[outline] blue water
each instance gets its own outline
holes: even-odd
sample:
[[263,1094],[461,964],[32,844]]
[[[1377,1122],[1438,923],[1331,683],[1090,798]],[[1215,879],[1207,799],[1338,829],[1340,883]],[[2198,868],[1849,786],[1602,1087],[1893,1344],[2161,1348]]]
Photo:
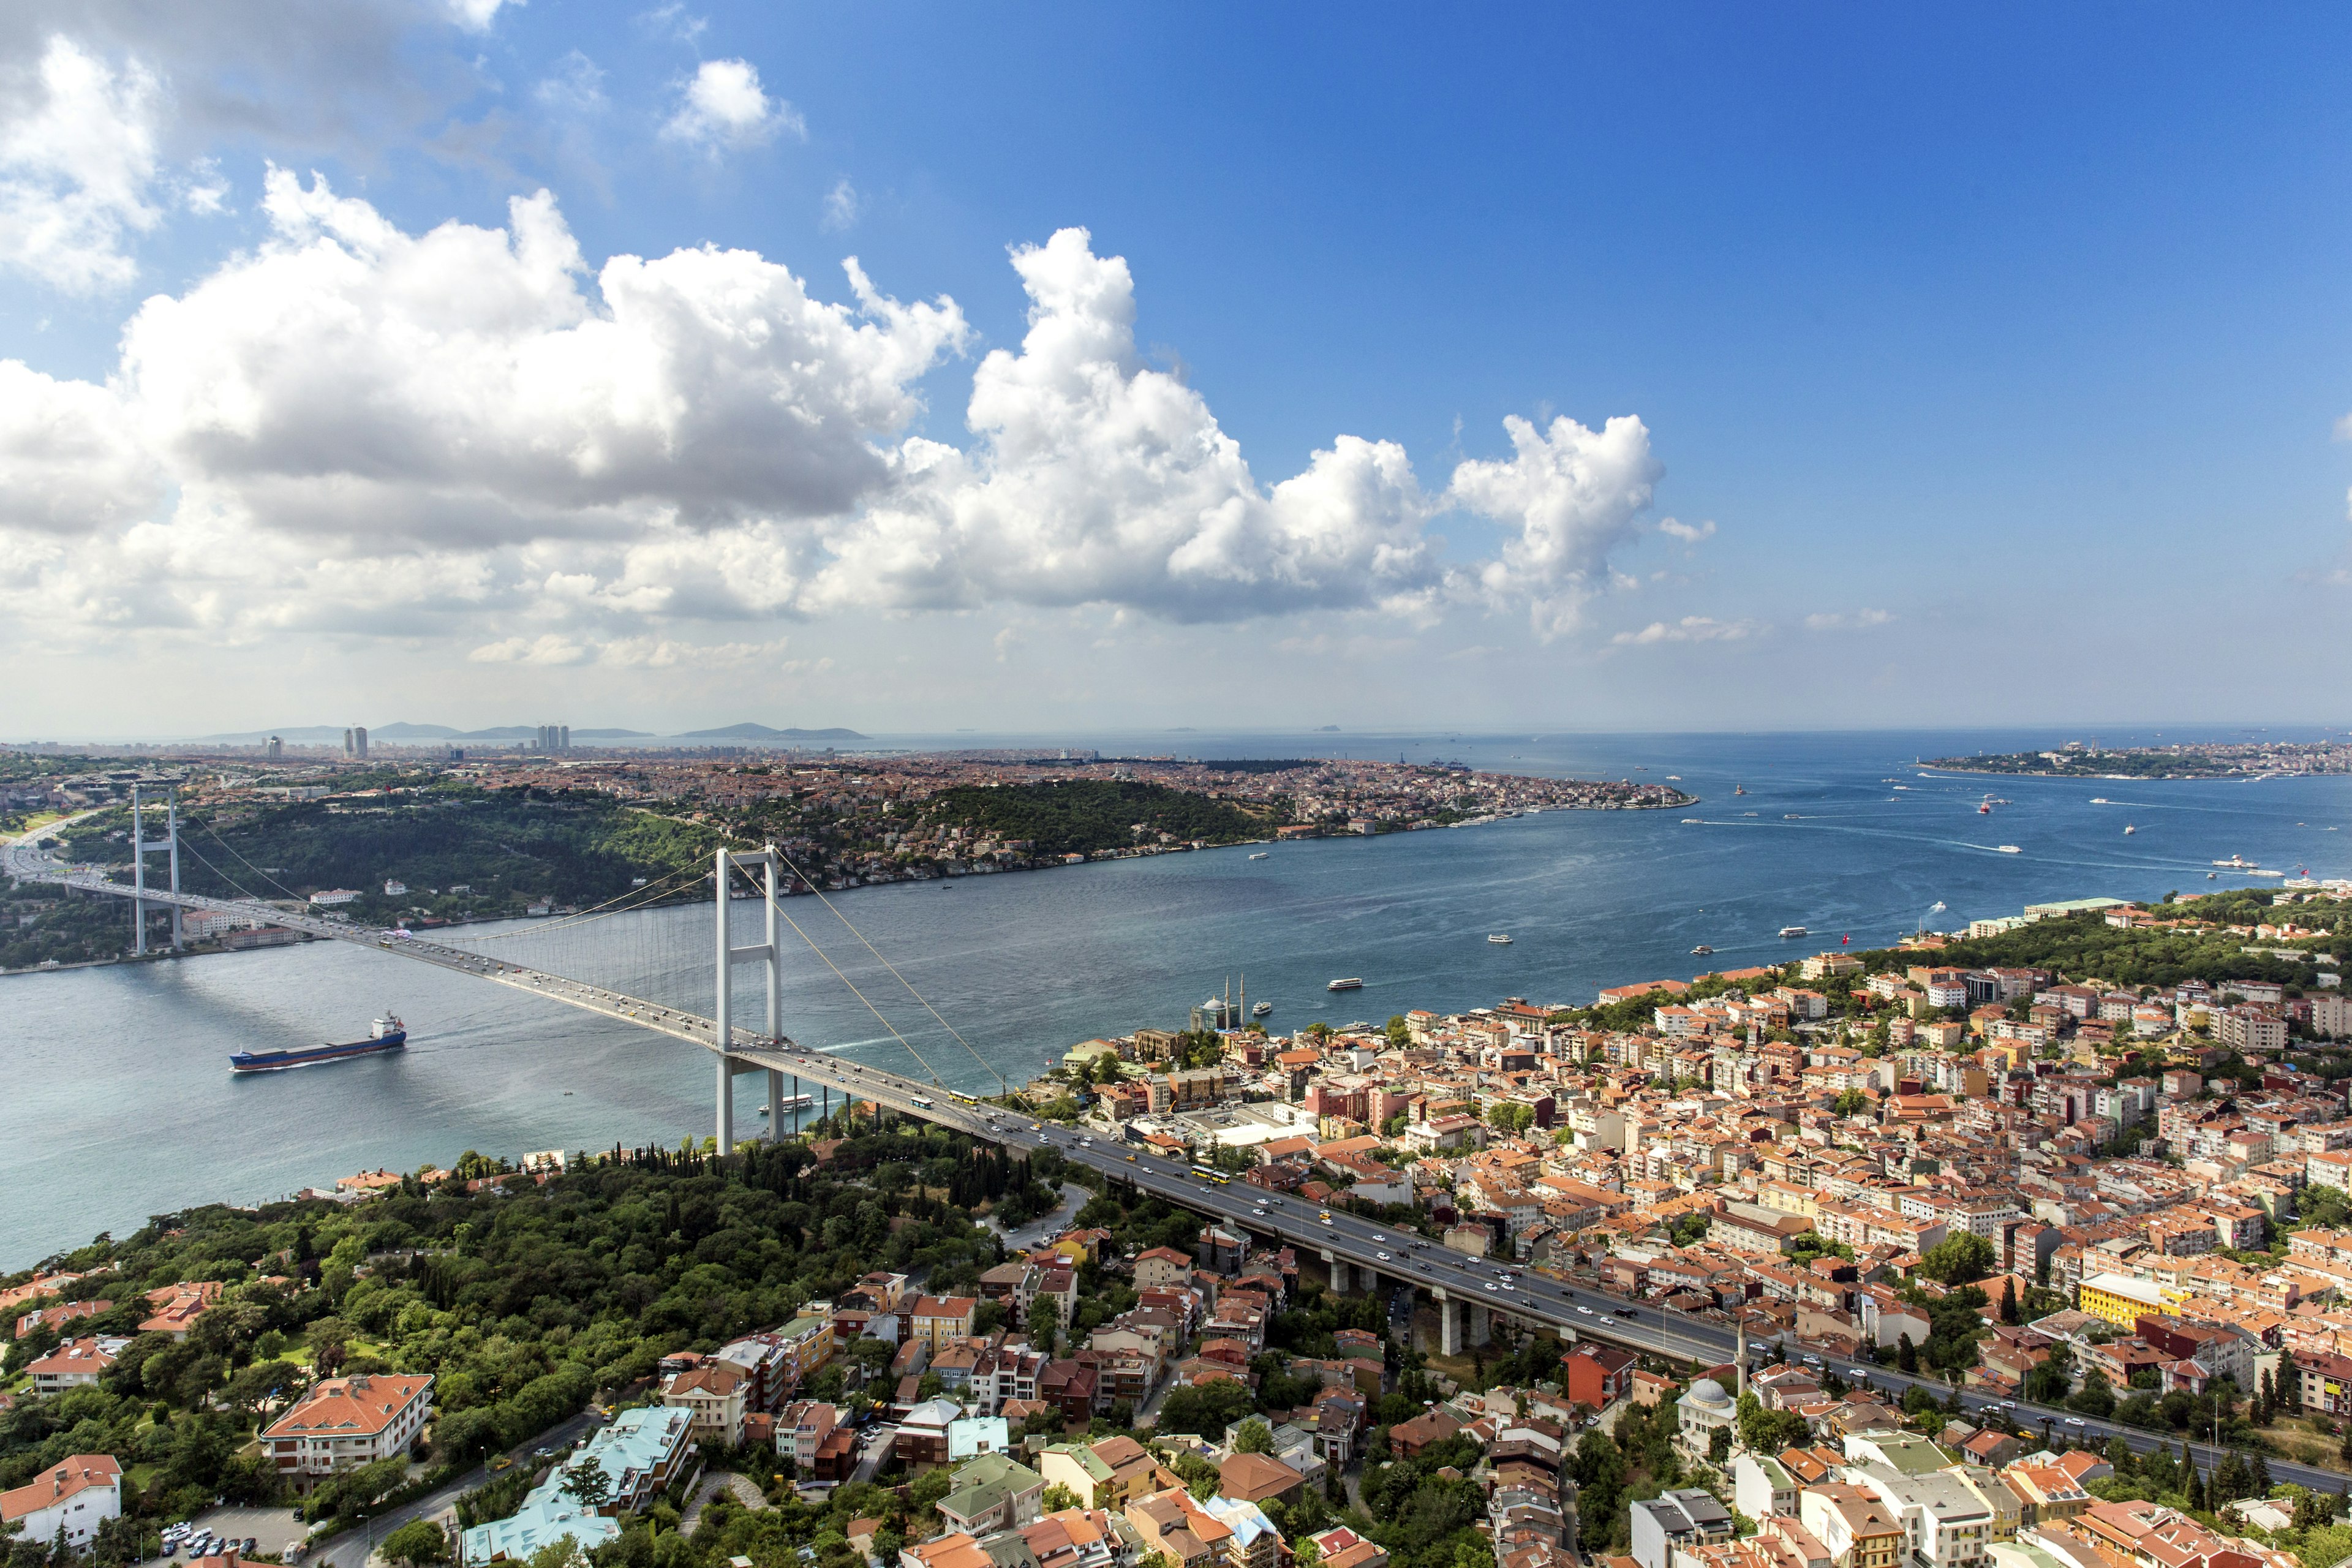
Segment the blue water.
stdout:
[[[2321,876],[2352,875],[2352,777],[2145,784],[1920,776],[1916,756],[2055,744],[2067,734],[1723,736],[1064,736],[1054,742],[1129,754],[1445,756],[1493,770],[1680,783],[1702,803],[1684,811],[1550,813],[1470,828],[1279,846],[1256,862],[1242,848],[853,891],[836,902],[978,1052],[967,1055],[813,899],[786,908],[951,1085],[994,1088],[989,1066],[1021,1081],[1083,1037],[1171,1025],[1229,979],[1274,1004],[1276,1030],[1499,1001],[1590,1002],[1599,986],[1783,956],[1838,942],[1881,946],[1922,923],[1948,928],[2049,899],[2213,889],[2209,862],[2231,856]],[[337,943],[0,980],[0,1062],[9,1116],[0,1148],[0,1269],[195,1201],[255,1201],[381,1165],[407,1170],[460,1154],[666,1142],[710,1131],[714,1072],[703,1052],[490,984]],[[669,909],[485,944],[509,956],[708,1011],[708,909]],[[803,1041],[901,1068],[911,1059],[858,1000],[788,931],[784,1029]],[[387,1006],[405,1017],[413,1042],[404,1053],[281,1074],[231,1077],[229,1051],[356,1037]],[[908,747],[1016,743],[969,733],[892,740]],[[760,1079],[739,1083],[738,1127],[756,1129]],[[757,1024],[762,1002],[741,978],[737,1017]],[[736,942],[752,942],[756,908],[739,906]],[[1983,817],[1974,808],[1989,789],[2016,803]],[[1361,975],[1363,991],[1332,995],[1326,981]],[[1780,942],[1784,924],[1808,925],[1810,941]]]

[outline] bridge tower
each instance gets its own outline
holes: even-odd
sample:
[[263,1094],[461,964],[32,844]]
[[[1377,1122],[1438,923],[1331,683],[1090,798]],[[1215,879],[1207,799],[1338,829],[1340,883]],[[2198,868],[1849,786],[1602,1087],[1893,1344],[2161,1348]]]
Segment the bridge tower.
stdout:
[[146,853],[168,847],[170,858],[170,889],[175,900],[170,906],[172,923],[172,943],[174,952],[183,950],[183,911],[176,900],[181,890],[176,812],[176,786],[167,795],[167,840],[152,846],[145,839],[143,828],[143,808],[140,785],[134,782],[131,787],[132,842],[134,856],[134,954],[143,956],[147,951],[145,921]]
[[[718,1051],[716,1095],[716,1142],[719,1154],[730,1153],[734,1145],[733,1084],[736,1058],[729,1053],[732,1041],[731,975],[736,963],[759,963],[765,964],[766,1037],[772,1044],[781,1038],[781,984],[778,887],[782,859],[772,845],[756,851],[717,850],[715,860],[715,977],[714,1038]],[[740,948],[732,945],[732,873],[738,868],[762,872],[763,942]],[[783,1120],[783,1073],[772,1068],[766,1074],[771,1138],[782,1135]]]

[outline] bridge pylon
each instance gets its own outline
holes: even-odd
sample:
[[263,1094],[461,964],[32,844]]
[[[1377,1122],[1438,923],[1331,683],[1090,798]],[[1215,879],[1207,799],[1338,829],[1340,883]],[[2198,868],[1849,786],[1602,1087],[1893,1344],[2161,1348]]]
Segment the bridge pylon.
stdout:
[[[734,1145],[733,1084],[736,1058],[729,1052],[732,1042],[732,973],[737,963],[760,963],[765,966],[766,1037],[772,1042],[780,1039],[782,1003],[778,897],[782,858],[771,844],[757,851],[716,850],[714,878],[715,977],[714,1038],[718,1046],[716,1096],[716,1143],[721,1156],[730,1153]],[[762,872],[763,941],[756,945],[739,947],[732,945],[732,873],[739,868]],[[770,1068],[766,1072],[770,1137],[781,1137],[784,1115],[783,1072]]]
[[143,956],[148,949],[144,916],[150,903],[146,897],[146,854],[168,848],[170,889],[173,900],[167,905],[171,913],[173,950],[181,951],[184,943],[183,910],[177,901],[181,889],[175,785],[167,794],[167,839],[151,843],[144,836],[143,805],[140,785],[135,781],[131,786],[132,843],[134,864],[134,890],[132,900],[134,914],[134,954]]

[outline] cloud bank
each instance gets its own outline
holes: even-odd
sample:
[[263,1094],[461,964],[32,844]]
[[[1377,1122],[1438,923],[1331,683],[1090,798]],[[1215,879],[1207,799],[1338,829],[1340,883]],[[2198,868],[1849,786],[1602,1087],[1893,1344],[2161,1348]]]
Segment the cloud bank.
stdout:
[[[453,223],[412,235],[324,182],[272,167],[264,183],[268,238],[184,292],[148,299],[124,327],[120,362],[105,384],[57,380],[18,362],[0,363],[0,602],[59,639],[117,628],[184,627],[234,640],[294,628],[466,633],[479,662],[568,665],[638,648],[625,663],[686,664],[672,626],[833,615],[1102,605],[1178,622],[1229,622],[1312,608],[1427,620],[1455,607],[1521,616],[1546,639],[1572,631],[1635,534],[1663,471],[1640,419],[1506,421],[1510,456],[1464,462],[1433,489],[1396,442],[1339,435],[1297,474],[1262,483],[1199,392],[1140,359],[1131,270],[1074,227],[1010,256],[1030,312],[1020,345],[989,350],[972,368],[962,445],[925,435],[924,378],[972,349],[972,331],[952,299],[901,304],[845,260],[846,302],[824,301],[786,268],[751,252],[705,247],[588,264],[551,195],[514,199],[503,229]],[[1438,526],[1451,513],[1486,519],[1499,541],[1487,559],[1449,560]],[[719,95],[713,124],[751,123],[753,106]],[[1691,620],[1631,640],[1705,638]],[[762,124],[782,114],[750,79]],[[117,74],[89,90],[130,91]]]

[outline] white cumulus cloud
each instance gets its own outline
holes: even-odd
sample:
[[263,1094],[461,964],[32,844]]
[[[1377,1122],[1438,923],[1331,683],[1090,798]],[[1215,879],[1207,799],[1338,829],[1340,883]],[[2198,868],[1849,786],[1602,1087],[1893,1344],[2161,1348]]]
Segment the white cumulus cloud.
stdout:
[[[1399,444],[1339,434],[1291,476],[1261,481],[1199,392],[1138,353],[1131,271],[1072,228],[1010,257],[1031,309],[1021,343],[990,352],[972,371],[963,446],[910,431],[925,410],[919,384],[971,335],[954,300],[901,304],[845,261],[848,304],[820,300],[789,270],[751,252],[706,247],[589,264],[549,194],[514,199],[504,228],[452,222],[411,234],[363,202],[273,167],[263,183],[268,236],[180,294],[150,298],[124,327],[121,362],[104,383],[56,380],[21,363],[0,363],[0,610],[67,639],[136,628],[186,628],[228,643],[312,630],[447,638],[477,662],[705,668],[781,651],[719,625],[845,613],[1095,605],[1186,623],[1377,610],[1390,636],[1456,609],[1528,616],[1547,638],[1569,630],[1633,540],[1661,469],[1640,420],[1507,422],[1513,456],[1461,463],[1442,492],[1424,489]],[[1449,561],[1434,527],[1452,510],[1473,510],[1503,525],[1492,558]],[[1760,628],[1691,616],[1619,641],[1735,638]]]
[[1516,416],[1504,421],[1516,453],[1509,460],[1464,462],[1455,469],[1449,497],[1459,506],[1519,523],[1520,531],[1478,574],[1488,601],[1499,605],[1525,603],[1538,635],[1549,638],[1576,628],[1585,603],[1607,587],[1609,557],[1629,542],[1664,470],[1651,451],[1647,428],[1638,417],[1612,417],[1597,432],[1564,416],[1555,417],[1548,432]]
[[761,145],[781,132],[804,137],[805,123],[791,104],[764,92],[757,68],[745,59],[706,60],[682,87],[678,105],[662,130],[664,136],[713,152]]
[[1197,391],[1142,363],[1135,348],[1133,281],[1124,258],[1096,256],[1083,229],[1067,229],[1012,257],[1032,306],[1020,351],[994,350],[979,365],[967,416],[980,442],[970,453],[922,440],[901,447],[896,488],[825,537],[835,558],[816,582],[814,602],[830,606],[877,604],[898,608],[959,607],[996,600],[1050,606],[1108,601],[1181,620],[1228,619],[1288,608],[1357,607],[1414,596],[1436,584],[1436,561],[1422,525],[1431,510],[1401,446],[1343,436],[1312,458],[1307,470],[1264,490]]
[[1752,620],[1722,621],[1704,616],[1685,616],[1675,622],[1655,621],[1637,631],[1616,634],[1611,640],[1613,646],[1645,646],[1664,643],[1686,643],[1743,640],[1760,634],[1766,627]]
[[1804,624],[1809,630],[1822,631],[1873,628],[1889,624],[1895,618],[1892,613],[1883,609],[1866,608],[1852,612],[1822,612],[1807,615]]
[[845,176],[837,181],[824,198],[819,227],[827,232],[839,232],[854,226],[859,216],[862,205],[861,199],[849,179]]
[[157,146],[162,86],[152,72],[134,59],[112,65],[60,33],[48,37],[33,79],[0,101],[0,259],[51,286],[83,294],[130,284],[138,268],[125,247],[132,237],[156,227],[163,214],[152,196],[161,163]]

